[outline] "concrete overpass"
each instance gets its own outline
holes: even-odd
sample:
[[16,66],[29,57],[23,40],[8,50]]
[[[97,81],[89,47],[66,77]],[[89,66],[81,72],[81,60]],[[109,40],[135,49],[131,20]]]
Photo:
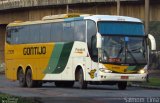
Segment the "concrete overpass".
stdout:
[[[18,20],[22,21],[35,20],[39,20],[43,17],[47,15],[61,14],[64,13],[82,13],[97,14],[101,14],[116,15],[117,13],[117,0],[0,0],[0,63],[4,61],[4,47],[5,29],[7,24],[14,21]],[[145,17],[144,0],[121,0],[120,13],[120,15],[130,16],[139,18],[144,20]],[[160,0],[150,0],[150,21],[160,21]]]

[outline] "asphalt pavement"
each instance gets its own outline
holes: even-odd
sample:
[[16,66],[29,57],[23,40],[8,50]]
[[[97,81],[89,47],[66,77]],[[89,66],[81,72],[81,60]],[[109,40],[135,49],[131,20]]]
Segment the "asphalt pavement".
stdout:
[[46,83],[40,88],[20,88],[17,81],[15,82],[7,80],[4,75],[0,75],[0,92],[3,93],[12,95],[17,97],[28,98],[34,98],[37,102],[38,103],[160,103],[160,90],[155,89],[151,89],[136,87],[128,87],[127,90],[118,90],[117,86],[97,85],[90,85],[89,84],[88,89],[83,90],[78,88],[77,84],[76,82],[73,88],[59,88],[55,87],[54,83]]

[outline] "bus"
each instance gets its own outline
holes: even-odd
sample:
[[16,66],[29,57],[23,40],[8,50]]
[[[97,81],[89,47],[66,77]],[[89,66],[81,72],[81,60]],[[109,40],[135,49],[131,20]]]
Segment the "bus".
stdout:
[[43,20],[35,21],[28,21],[24,22],[18,21],[8,24],[7,29],[6,35],[5,50],[5,63],[6,67],[5,72],[8,79],[13,81],[18,80],[21,87],[40,87],[43,83],[48,82],[54,82],[57,87],[72,87],[76,81],[80,89],[86,89],[88,84],[95,85],[117,85],[118,89],[125,90],[127,86],[127,81],[146,81],[148,65],[149,61],[149,47],[148,38],[152,38],[152,49],[155,49],[155,42],[153,36],[145,34],[144,30],[144,26],[141,20],[136,18],[123,16],[101,15],[92,15],[86,14],[82,15],[78,14],[62,14],[60,15],[56,15],[46,16],[41,19]]

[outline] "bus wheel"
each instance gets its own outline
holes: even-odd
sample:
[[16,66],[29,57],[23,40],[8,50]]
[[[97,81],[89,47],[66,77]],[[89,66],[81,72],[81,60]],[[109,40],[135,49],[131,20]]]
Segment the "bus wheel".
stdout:
[[26,87],[26,85],[25,74],[24,74],[22,69],[21,68],[18,72],[18,77],[19,85],[22,87]]
[[125,90],[127,86],[127,82],[118,82],[118,89],[121,90]]
[[32,80],[32,73],[31,69],[28,69],[26,75],[26,83],[29,88],[36,86],[34,85],[36,84],[34,80]]
[[79,87],[81,89],[86,89],[87,87],[87,82],[85,81],[84,80],[83,70],[81,69],[80,68],[78,77]]

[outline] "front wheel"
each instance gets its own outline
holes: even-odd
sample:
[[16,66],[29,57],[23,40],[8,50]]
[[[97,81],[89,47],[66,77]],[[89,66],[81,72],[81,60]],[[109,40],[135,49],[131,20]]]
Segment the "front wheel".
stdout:
[[20,87],[26,87],[26,82],[25,75],[23,71],[23,69],[20,69],[18,72],[18,79]]
[[86,89],[87,87],[87,82],[85,81],[84,80],[83,70],[81,69],[80,68],[78,77],[79,87],[81,89]]
[[127,82],[118,82],[118,89],[121,90],[125,90],[127,86]]

